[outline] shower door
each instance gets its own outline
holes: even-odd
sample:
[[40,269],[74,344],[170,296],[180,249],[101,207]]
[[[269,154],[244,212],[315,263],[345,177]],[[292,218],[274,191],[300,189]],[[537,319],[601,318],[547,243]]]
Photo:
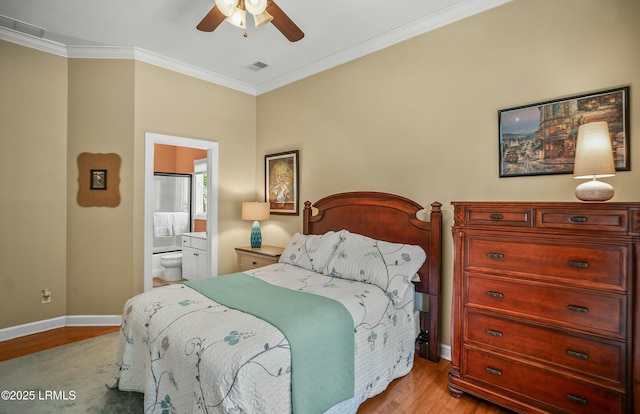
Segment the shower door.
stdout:
[[155,172],[154,177],[154,196],[155,194],[153,217],[153,253],[158,253],[174,251],[182,250],[181,237],[182,233],[192,232],[191,181],[191,174],[165,173]]

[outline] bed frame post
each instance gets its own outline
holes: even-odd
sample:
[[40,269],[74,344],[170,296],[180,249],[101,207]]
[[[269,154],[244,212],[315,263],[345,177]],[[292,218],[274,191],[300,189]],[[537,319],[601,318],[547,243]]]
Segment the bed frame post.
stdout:
[[305,201],[304,203],[303,218],[303,234],[309,234],[309,223],[312,214],[311,203],[310,201]]
[[428,261],[429,269],[429,312],[427,316],[420,311],[420,328],[421,332],[418,338],[419,352],[420,357],[429,359],[430,361],[437,362],[440,360],[439,347],[440,343],[439,336],[439,301],[440,287],[442,247],[442,218],[441,203],[436,201],[431,204],[430,220],[431,232]]

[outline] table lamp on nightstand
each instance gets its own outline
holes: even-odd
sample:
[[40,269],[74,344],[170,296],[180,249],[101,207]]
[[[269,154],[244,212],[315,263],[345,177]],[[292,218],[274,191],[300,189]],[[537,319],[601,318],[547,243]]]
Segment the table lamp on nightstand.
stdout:
[[242,219],[245,220],[253,221],[250,239],[251,247],[254,248],[260,248],[262,243],[261,231],[260,230],[259,221],[268,220],[270,215],[270,206],[268,202],[242,202]]

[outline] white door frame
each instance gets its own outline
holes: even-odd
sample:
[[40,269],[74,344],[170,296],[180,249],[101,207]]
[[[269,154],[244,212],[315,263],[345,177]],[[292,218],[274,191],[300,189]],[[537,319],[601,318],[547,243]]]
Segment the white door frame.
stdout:
[[217,276],[218,228],[218,143],[216,142],[145,132],[145,190],[144,223],[144,291],[152,290],[153,284],[153,271],[152,267],[153,251],[153,218],[154,196],[154,144],[160,144],[195,148],[207,150],[207,168],[208,172],[207,185],[207,221],[206,225],[207,237],[207,247],[209,259],[207,273],[211,276]]

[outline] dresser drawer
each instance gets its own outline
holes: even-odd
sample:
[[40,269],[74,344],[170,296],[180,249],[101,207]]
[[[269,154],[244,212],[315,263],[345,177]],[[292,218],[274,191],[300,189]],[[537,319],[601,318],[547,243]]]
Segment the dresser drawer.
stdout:
[[477,207],[473,206],[464,208],[464,215],[463,219],[466,224],[507,226],[522,227],[531,227],[533,222],[533,209],[525,207]]
[[465,333],[465,340],[474,341],[478,343],[493,346],[538,360],[542,363],[550,363],[589,375],[607,379],[623,385],[625,378],[624,358],[625,354],[625,344],[617,341],[576,336],[557,330],[534,325],[518,321],[475,312],[469,312],[466,317],[465,326],[469,327]]
[[467,292],[465,300],[468,306],[482,307],[504,314],[516,314],[522,317],[590,332],[599,333],[622,339],[626,337],[624,311],[627,307],[626,295],[575,289],[533,282],[523,281],[516,282],[481,276],[465,274]]
[[466,241],[466,268],[482,268],[487,270],[517,272],[547,277],[578,285],[591,285],[595,283],[597,287],[624,291],[627,287],[626,278],[626,265],[628,258],[628,248],[624,245],[577,245],[571,246],[566,243],[558,242],[535,243],[530,240],[507,241],[485,238],[468,237]]
[[562,208],[540,208],[536,210],[536,227],[541,228],[573,229],[578,230],[594,231],[623,232],[627,231],[629,217],[629,212],[624,209]]
[[462,370],[462,376],[486,383],[506,391],[535,402],[537,407],[542,403],[548,406],[548,411],[555,412],[594,414],[595,413],[619,413],[624,412],[624,393],[605,387],[601,387],[579,380],[572,376],[539,368],[519,361],[501,357],[487,352],[465,347],[463,351],[464,359]]

